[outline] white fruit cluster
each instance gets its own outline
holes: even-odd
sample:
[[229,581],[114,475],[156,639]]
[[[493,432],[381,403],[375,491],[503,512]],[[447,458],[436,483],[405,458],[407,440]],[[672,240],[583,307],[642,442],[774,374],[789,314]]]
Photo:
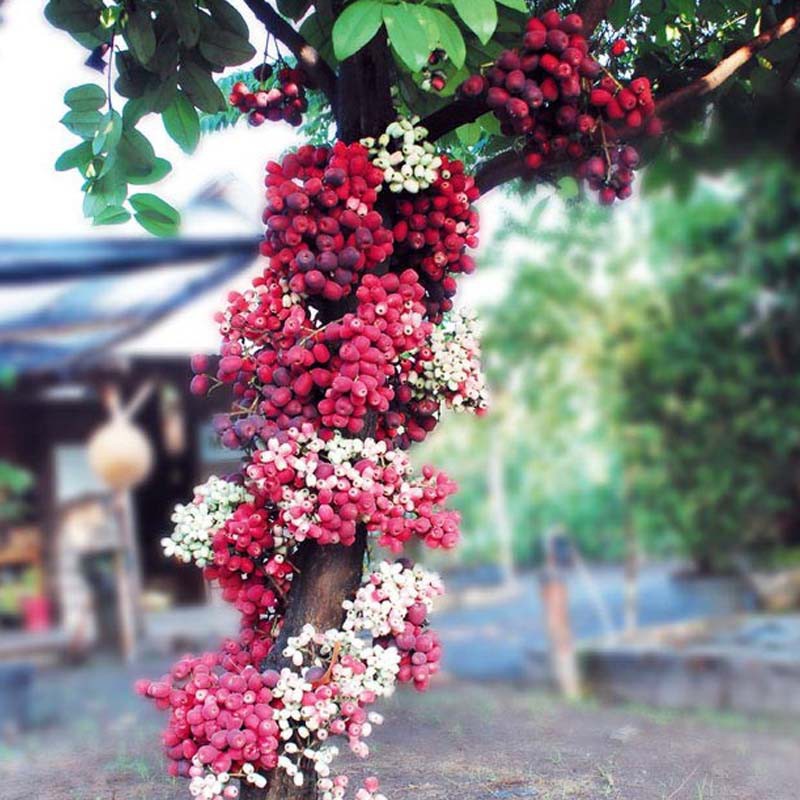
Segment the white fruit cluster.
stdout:
[[177,504],[171,519],[175,526],[171,535],[161,540],[161,544],[167,557],[175,557],[185,563],[193,562],[201,568],[210,563],[213,557],[211,542],[213,534],[223,526],[240,504],[247,502],[252,502],[254,498],[244,487],[212,475],[204,484],[195,487],[193,501],[185,505]]
[[390,191],[397,193],[404,191],[414,194],[429,187],[437,180],[442,161],[436,154],[433,144],[427,141],[428,130],[419,124],[420,118],[416,116],[409,119],[400,117],[388,126],[385,132],[376,139],[371,137],[360,140],[362,144],[369,149],[373,165],[384,171],[384,179]]
[[431,360],[417,362],[407,378],[415,397],[420,399],[440,397],[448,407],[457,411],[482,410],[488,406],[488,393],[480,362],[480,344],[477,320],[471,311],[454,311],[447,315],[442,322],[434,328],[428,343],[432,356]]
[[197,757],[195,757],[190,772],[192,776],[189,787],[190,796],[206,800],[215,800],[219,798],[226,800],[235,800],[239,793],[237,788],[229,783],[231,776],[228,772],[218,774],[211,771],[206,771]]
[[[383,648],[369,643],[351,631],[333,630],[319,632],[307,624],[298,636],[289,639],[283,655],[291,660],[295,669],[283,668],[272,695],[281,700],[284,706],[275,712],[274,718],[280,729],[280,735],[284,743],[278,764],[299,787],[305,783],[302,761],[312,762],[317,779],[328,779],[331,773],[330,766],[339,749],[325,743],[330,735],[348,735],[351,750],[360,757],[366,757],[370,751],[362,739],[370,736],[373,725],[383,723],[382,715],[371,713],[355,726],[344,721],[367,699],[390,696],[394,691],[400,658],[397,648]],[[307,676],[311,668],[322,669],[328,663],[330,683],[337,690],[318,692],[314,704],[304,704],[304,700],[315,688]]]
[[429,613],[432,609],[434,598],[445,593],[441,577],[437,573],[424,569],[419,563],[410,569],[399,562],[382,561],[366,582],[358,591],[354,599],[343,604],[347,614],[343,627],[347,630],[368,631],[375,637],[403,633],[408,609],[417,604],[423,604]]

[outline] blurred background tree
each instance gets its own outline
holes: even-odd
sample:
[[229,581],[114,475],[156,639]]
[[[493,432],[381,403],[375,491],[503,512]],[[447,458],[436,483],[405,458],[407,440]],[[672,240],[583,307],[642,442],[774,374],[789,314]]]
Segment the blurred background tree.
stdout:
[[635,538],[651,555],[687,555],[699,569],[729,569],[739,558],[772,559],[800,542],[799,458],[800,454],[800,376],[796,367],[800,348],[800,236],[794,223],[800,212],[800,177],[782,161],[748,162],[719,180],[700,180],[687,196],[673,188],[617,215],[570,201],[528,200],[503,229],[504,253],[514,254],[516,244],[535,224],[537,240],[504,265],[482,264],[500,283],[513,274],[500,298],[483,309],[488,369],[493,389],[493,414],[477,425],[448,424],[429,447],[466,486],[461,499],[473,557],[491,559],[499,524],[497,511],[482,502],[497,465],[492,463],[493,444],[501,443],[505,457],[500,467],[505,508],[516,563],[535,561],[541,533],[563,524],[587,557],[613,560],[625,553],[627,536]]

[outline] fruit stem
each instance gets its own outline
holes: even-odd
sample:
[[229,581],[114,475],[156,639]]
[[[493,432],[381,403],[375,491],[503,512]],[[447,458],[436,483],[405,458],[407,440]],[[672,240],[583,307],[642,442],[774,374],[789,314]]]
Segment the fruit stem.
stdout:
[[605,67],[601,65],[601,68],[606,75],[613,81],[619,90],[622,90],[624,87],[616,77]]
[[108,108],[109,112],[113,112],[112,95],[112,81],[114,58],[115,31],[112,31],[109,47],[109,55],[107,81],[107,92]]
[[607,163],[607,172],[606,179],[608,179],[610,175],[610,171],[612,164],[609,151],[609,148],[605,132],[605,126],[601,121],[599,124],[601,135],[603,152]]

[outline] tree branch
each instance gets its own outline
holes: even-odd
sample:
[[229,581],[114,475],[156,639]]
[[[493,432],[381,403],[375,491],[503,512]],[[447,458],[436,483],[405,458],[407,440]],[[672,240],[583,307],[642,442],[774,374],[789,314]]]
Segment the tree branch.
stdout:
[[302,67],[313,83],[314,87],[325,93],[332,104],[335,98],[336,76],[333,70],[321,56],[317,50],[313,47],[265,0],[244,0],[245,3],[267,30],[287,47],[297,59],[298,65]]
[[480,190],[482,195],[486,193],[500,185],[530,172],[526,169],[522,155],[514,150],[507,150],[482,163],[477,170],[475,178],[476,184]]
[[583,33],[587,38],[592,34],[601,21],[605,19],[610,9],[613,4],[614,0],[585,0],[577,7],[576,12],[582,16],[584,22]]
[[434,141],[463,125],[474,121],[489,109],[483,101],[470,98],[460,98],[434,112],[419,123],[429,131],[428,140]]
[[692,99],[702,97],[716,90],[756,55],[775,41],[797,29],[800,22],[800,14],[795,13],[770,30],[764,32],[736,50],[717,64],[713,70],[690,84],[659,99],[656,104],[656,111],[660,116]]

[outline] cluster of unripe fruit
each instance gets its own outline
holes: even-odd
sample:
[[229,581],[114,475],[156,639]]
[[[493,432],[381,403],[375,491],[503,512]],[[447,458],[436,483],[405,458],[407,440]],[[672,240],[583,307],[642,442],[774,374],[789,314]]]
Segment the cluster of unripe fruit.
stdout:
[[[579,165],[578,174],[584,176],[586,162],[603,151],[611,149],[626,131],[643,132],[655,136],[661,132],[649,81],[641,76],[626,86],[616,79],[591,56],[588,41],[582,33],[583,21],[579,15],[571,14],[563,18],[554,9],[528,21],[521,48],[504,51],[484,74],[471,76],[459,87],[462,96],[484,103],[499,118],[504,135],[524,137],[524,163],[532,172],[554,162],[571,161]],[[620,178],[610,158],[606,158],[606,169],[601,181],[591,180],[590,187],[602,190],[601,202],[608,203],[614,189],[614,199],[623,199],[631,193],[626,172]],[[625,51],[615,47],[616,55]],[[593,161],[592,176],[596,172]]]
[[273,75],[273,67],[265,63],[254,69],[253,75],[259,86],[252,88],[242,81],[235,83],[229,96],[229,102],[243,114],[247,114],[249,124],[256,127],[267,121],[285,121],[295,127],[302,123],[302,116],[309,106],[306,95],[307,76],[303,69],[284,67],[278,70],[276,84],[268,88],[266,84]]
[[384,180],[393,193],[405,192],[414,194],[431,186],[437,179],[442,162],[441,156],[436,155],[433,144],[427,141],[428,130],[419,124],[419,117],[409,119],[401,117],[387,127],[386,131],[376,139],[371,137],[362,139],[361,143],[368,148],[373,165],[383,170]]

